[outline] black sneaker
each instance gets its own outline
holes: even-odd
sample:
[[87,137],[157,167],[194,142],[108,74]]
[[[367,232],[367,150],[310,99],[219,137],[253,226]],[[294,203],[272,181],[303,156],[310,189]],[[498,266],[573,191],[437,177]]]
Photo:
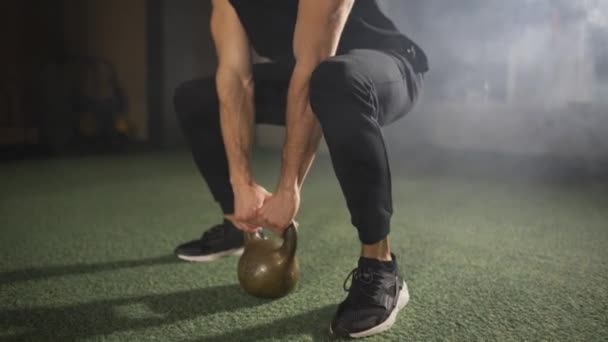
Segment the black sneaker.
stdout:
[[175,250],[175,255],[182,260],[198,262],[206,262],[213,261],[225,256],[237,255],[241,255],[243,252],[244,241],[243,232],[239,230],[228,221],[224,221],[224,223],[215,226],[204,232],[200,239],[195,240],[181,244]]
[[[348,293],[347,298],[339,305],[330,327],[330,332],[340,337],[360,338],[370,336],[388,330],[395,322],[397,314],[409,302],[409,295],[407,285],[398,272],[395,255],[392,255],[393,262],[386,262],[360,257],[358,266],[349,274],[344,283],[344,288]],[[350,289],[346,287],[348,281],[352,277]]]

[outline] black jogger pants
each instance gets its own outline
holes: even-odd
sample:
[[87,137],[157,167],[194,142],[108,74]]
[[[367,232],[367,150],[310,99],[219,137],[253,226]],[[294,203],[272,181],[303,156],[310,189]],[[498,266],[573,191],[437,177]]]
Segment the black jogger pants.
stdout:
[[[351,222],[358,230],[360,241],[365,244],[373,244],[385,238],[390,230],[390,219],[393,211],[391,189],[391,177],[386,147],[381,128],[404,116],[414,105],[421,89],[422,75],[414,72],[409,62],[403,57],[394,53],[375,50],[359,49],[333,57],[321,63],[313,73],[310,84],[310,104],[319,121],[330,152],[332,163],[351,215]],[[185,136],[191,147],[195,162],[213,195],[225,214],[233,213],[233,194],[229,179],[229,170],[220,128],[219,107],[214,76],[188,81],[177,88],[174,99],[175,108]],[[254,64],[255,99],[256,123],[285,125],[286,98],[292,67],[286,63]]]

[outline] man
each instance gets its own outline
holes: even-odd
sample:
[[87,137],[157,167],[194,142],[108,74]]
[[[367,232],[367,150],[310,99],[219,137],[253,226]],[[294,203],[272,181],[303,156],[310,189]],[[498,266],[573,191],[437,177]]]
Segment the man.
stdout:
[[[224,222],[205,232],[201,238],[176,247],[176,256],[189,261],[211,261],[221,256],[242,254],[243,232],[257,232],[262,226],[280,234],[295,219],[300,203],[300,191],[321,137],[325,136],[335,172],[344,194],[353,224],[357,229],[362,246],[358,267],[351,272],[352,282],[347,298],[340,304],[330,328],[338,336],[364,337],[386,330],[394,323],[396,315],[409,299],[407,288],[397,269],[396,258],[390,251],[388,236],[392,211],[391,178],[381,127],[391,123],[405,115],[416,101],[422,83],[422,74],[428,70],[426,57],[420,48],[396,29],[394,25],[382,12],[376,0],[213,0],[211,30],[218,56],[218,68],[214,77],[186,82],[178,88],[175,95],[176,111],[198,167],[224,214]],[[286,141],[283,148],[281,175],[274,193],[269,192],[253,180],[249,163],[254,123],[286,125]],[[273,63],[252,64],[251,49]]]

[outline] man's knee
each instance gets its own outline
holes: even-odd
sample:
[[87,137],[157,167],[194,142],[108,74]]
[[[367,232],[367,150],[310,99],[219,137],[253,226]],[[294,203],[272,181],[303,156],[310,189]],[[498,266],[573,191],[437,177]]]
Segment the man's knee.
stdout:
[[179,120],[185,125],[189,125],[195,117],[210,117],[209,113],[214,113],[211,115],[218,115],[217,111],[217,98],[214,78],[209,78],[187,81],[178,86],[174,93],[173,101],[175,110]]
[[[315,114],[321,122],[328,120],[338,119],[341,115],[352,115],[352,107],[369,106],[371,95],[371,88],[365,79],[352,63],[338,58],[333,58],[323,62],[316,68],[311,77],[309,89],[309,98],[312,109]],[[368,108],[363,108],[364,112]]]
[[192,98],[193,89],[195,81],[186,81],[177,87],[174,92],[173,101],[174,107],[178,116],[182,116],[182,113],[186,112],[189,108],[193,99]]
[[321,124],[327,143],[336,148],[340,146],[350,146],[354,137],[359,135],[361,130],[368,124],[369,118],[374,112],[373,89],[366,80],[350,62],[338,59],[331,59],[320,64],[313,73],[311,79],[309,97],[311,108]]

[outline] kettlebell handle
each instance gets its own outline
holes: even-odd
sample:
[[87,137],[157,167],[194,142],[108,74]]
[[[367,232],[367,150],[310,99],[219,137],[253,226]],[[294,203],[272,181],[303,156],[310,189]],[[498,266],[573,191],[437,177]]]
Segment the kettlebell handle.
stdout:
[[[298,223],[294,220],[284,231],[282,236],[283,242],[281,249],[283,253],[289,257],[289,259],[293,259],[295,255],[297,247],[297,231]],[[244,235],[244,241],[246,245],[252,242],[257,241],[264,240],[258,233],[246,232],[242,235]]]
[[297,231],[298,223],[294,220],[285,230],[283,233],[283,243],[281,247],[282,252],[287,256],[289,260],[293,260],[295,256],[297,248]]
[[251,242],[255,241],[262,240],[262,239],[259,234],[260,233],[245,232],[243,233],[244,237],[244,241],[245,245],[249,244]]

